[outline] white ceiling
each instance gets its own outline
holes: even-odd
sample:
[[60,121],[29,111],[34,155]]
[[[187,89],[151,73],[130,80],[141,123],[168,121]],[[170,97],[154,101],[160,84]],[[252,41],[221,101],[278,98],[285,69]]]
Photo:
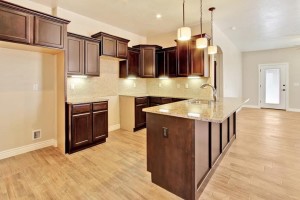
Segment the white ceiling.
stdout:
[[[212,6],[216,6],[215,17],[215,24],[243,51],[250,51],[279,48],[292,47],[300,45],[300,0],[203,0],[204,8],[204,15],[206,22],[211,18],[207,9]],[[182,25],[182,0],[32,0],[32,1],[53,7],[57,6],[95,19],[103,22],[143,36],[148,36],[171,32],[175,30]],[[199,24],[199,5],[200,0],[186,0],[186,25],[193,26]],[[162,14],[162,18],[158,20],[154,17],[158,13]],[[230,28],[236,27],[235,32]]]

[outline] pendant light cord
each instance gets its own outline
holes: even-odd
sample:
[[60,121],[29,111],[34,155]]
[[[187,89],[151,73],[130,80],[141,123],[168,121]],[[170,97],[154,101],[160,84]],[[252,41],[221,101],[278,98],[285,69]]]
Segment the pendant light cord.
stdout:
[[203,11],[202,0],[200,0],[200,22],[201,36],[202,38],[203,30],[203,12],[202,9]]
[[183,0],[183,27],[185,27],[185,0]]
[[212,34],[211,39],[212,45],[213,47],[213,10],[215,9],[212,9],[211,12],[211,36]]

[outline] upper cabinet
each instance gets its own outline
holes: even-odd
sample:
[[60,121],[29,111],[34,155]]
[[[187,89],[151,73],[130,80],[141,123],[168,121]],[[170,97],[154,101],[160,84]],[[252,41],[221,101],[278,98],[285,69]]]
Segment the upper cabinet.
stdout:
[[99,40],[71,33],[68,33],[68,37],[67,58],[67,71],[68,75],[81,75],[98,76],[100,75],[99,52]]
[[100,48],[100,55],[114,57],[122,59],[127,59],[127,55],[128,53],[127,51],[129,40],[115,36],[106,33],[100,32],[91,36],[98,39],[101,41]]
[[[176,41],[177,43],[177,76],[181,77],[194,76],[203,76],[208,77],[209,75],[209,58],[207,50],[207,48],[203,49],[197,49],[196,46],[196,39],[202,36],[200,35],[196,35],[198,36],[193,36],[191,40],[187,41]],[[204,34],[203,36],[209,38],[208,36]]]
[[177,75],[177,60],[176,47],[169,47],[171,48],[167,48],[160,50],[159,49],[156,53],[156,63],[157,73],[157,77],[176,77]]
[[67,31],[67,24],[71,21],[69,21],[49,15],[29,9],[20,6],[4,1],[0,1],[0,40],[12,42],[28,44],[56,48],[63,49],[66,35]]
[[129,48],[128,49],[128,56],[127,60],[123,60],[119,62],[119,68],[120,66],[119,73],[119,77],[122,78],[135,77],[139,77],[139,65],[140,51],[139,49]]
[[162,47],[161,46],[153,45],[138,45],[132,47],[135,48],[140,49],[140,77],[145,78],[155,78],[156,76],[156,51],[162,49]]

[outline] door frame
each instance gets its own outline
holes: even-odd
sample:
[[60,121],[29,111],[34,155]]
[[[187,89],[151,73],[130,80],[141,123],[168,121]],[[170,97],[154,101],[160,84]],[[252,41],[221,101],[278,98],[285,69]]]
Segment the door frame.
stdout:
[[285,96],[286,100],[285,109],[283,110],[288,110],[289,106],[289,63],[287,62],[283,62],[285,63],[275,63],[263,64],[259,64],[258,67],[258,104],[259,108],[262,108],[261,101],[261,86],[260,88],[261,80],[261,76],[260,72],[261,68],[265,66],[276,65],[285,65],[286,67],[286,89]]

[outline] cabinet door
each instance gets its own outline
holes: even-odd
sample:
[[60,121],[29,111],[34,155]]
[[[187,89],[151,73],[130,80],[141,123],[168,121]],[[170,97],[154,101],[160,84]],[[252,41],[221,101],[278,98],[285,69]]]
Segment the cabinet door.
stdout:
[[72,122],[71,141],[71,149],[76,149],[92,143],[92,125],[91,114],[89,113],[84,113],[82,114],[73,115],[72,118]]
[[101,55],[112,56],[112,57],[116,57],[116,39],[115,39],[108,37],[103,36],[102,39],[102,50]]
[[197,49],[196,46],[196,41],[191,41],[191,47],[190,45],[191,53],[191,61],[190,66],[191,64],[191,70],[189,75],[193,75],[202,76],[204,75],[204,49]]
[[228,142],[228,137],[229,139],[228,134],[229,136],[228,127],[228,121],[227,119],[221,124],[222,128],[221,126],[222,136],[222,149],[223,149],[227,146]]
[[146,47],[141,49],[140,62],[140,68],[141,66],[140,72],[141,70],[140,76],[146,78],[155,78],[156,71],[155,68],[155,48],[149,48]]
[[101,141],[108,137],[108,112],[107,110],[103,110],[101,111],[93,112],[93,142],[96,142]]
[[127,42],[119,41],[117,41],[117,57],[120,58],[126,59],[127,58],[127,54],[128,44]]
[[139,51],[128,51],[128,76],[133,76],[138,77],[139,75],[139,58],[140,54]]
[[169,77],[176,77],[177,75],[177,61],[176,48],[175,48],[168,50],[165,52],[166,66],[167,73]]
[[88,75],[95,76],[99,76],[100,74],[99,56],[99,43],[87,41],[85,41],[85,74]]
[[84,73],[84,40],[73,37],[68,37],[67,57],[67,71],[68,75],[83,75]]
[[166,70],[166,66],[165,51],[157,51],[156,54],[156,63],[157,73],[157,77],[166,76],[168,76]]
[[177,59],[178,63],[177,69],[178,67],[177,72],[178,74],[176,75],[183,77],[187,77],[189,74],[190,57],[189,46],[189,41],[181,41],[177,43]]
[[38,17],[35,17],[35,27],[34,44],[50,47],[59,48],[63,48],[64,46],[64,25],[60,23]]
[[148,107],[148,104],[146,103],[142,104],[139,104],[135,106],[135,127],[140,127],[145,125],[146,123],[146,113],[142,111],[144,108]]
[[21,12],[4,8],[0,8],[0,38],[1,40],[25,43],[29,44],[31,35],[32,34],[30,25],[31,15]]

